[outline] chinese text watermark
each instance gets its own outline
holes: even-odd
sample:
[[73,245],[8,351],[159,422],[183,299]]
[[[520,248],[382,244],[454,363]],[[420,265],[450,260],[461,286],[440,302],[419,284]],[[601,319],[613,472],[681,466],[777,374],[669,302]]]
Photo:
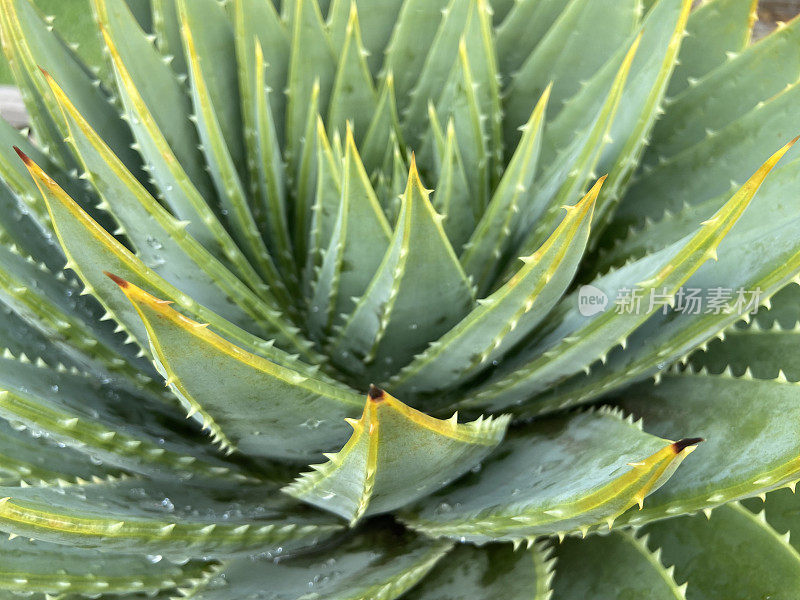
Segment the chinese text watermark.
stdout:
[[673,294],[666,288],[661,289],[621,288],[617,291],[613,304],[609,308],[609,294],[594,286],[586,285],[580,288],[578,294],[578,310],[582,316],[591,316],[612,308],[616,314],[649,314],[659,309],[665,314],[671,311],[676,313],[693,315],[706,314],[755,314],[761,302],[761,289],[730,288],[718,287],[705,289],[701,288],[680,287]]

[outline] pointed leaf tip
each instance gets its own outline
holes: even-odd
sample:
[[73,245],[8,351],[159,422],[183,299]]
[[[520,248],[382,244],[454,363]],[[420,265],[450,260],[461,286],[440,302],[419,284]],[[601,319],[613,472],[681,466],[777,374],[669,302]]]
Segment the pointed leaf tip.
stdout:
[[119,286],[124,289],[129,288],[129,282],[122,278],[118,276],[107,271],[102,272]]
[[26,165],[26,166],[30,167],[33,163],[33,162],[18,146],[14,145],[13,148],[17,154]]
[[419,189],[423,195],[428,195],[428,190],[423,186],[417,165],[416,160],[415,152],[412,151],[410,159],[408,179],[406,193],[415,188]]
[[383,400],[385,396],[385,391],[372,384],[370,384],[368,392],[368,398],[375,402],[379,402]]
[[691,446],[695,446],[700,443],[704,441],[704,438],[698,437],[692,438],[684,438],[672,444],[672,448],[675,454],[679,454],[681,452],[685,449]]

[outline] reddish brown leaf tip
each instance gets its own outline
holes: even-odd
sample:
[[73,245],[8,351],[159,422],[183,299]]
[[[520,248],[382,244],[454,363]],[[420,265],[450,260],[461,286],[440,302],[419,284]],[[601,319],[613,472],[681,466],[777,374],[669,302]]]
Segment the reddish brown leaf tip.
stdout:
[[38,66],[38,67],[41,72],[46,78],[51,79],[51,75],[50,74],[47,70],[40,66]]
[[672,448],[674,453],[677,454],[684,450],[687,447],[696,445],[704,441],[705,438],[695,437],[693,438],[685,438],[673,443]]
[[18,147],[17,146],[13,146],[13,148],[17,154],[22,160],[25,164],[29,166],[31,165],[33,161]]
[[104,271],[104,274],[108,277],[123,289],[128,288],[130,284],[125,280],[111,273]]
[[375,402],[380,402],[384,397],[385,391],[372,384],[370,384],[368,392],[368,398]]

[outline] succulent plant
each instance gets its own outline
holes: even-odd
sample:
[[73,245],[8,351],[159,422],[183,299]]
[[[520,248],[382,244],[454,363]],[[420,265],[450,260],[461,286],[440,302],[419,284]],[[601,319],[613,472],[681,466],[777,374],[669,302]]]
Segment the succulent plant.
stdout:
[[0,0],[1,45],[30,113],[32,133],[0,123],[0,336],[0,532],[0,590],[35,598],[372,599],[795,598],[800,580],[799,503],[789,491],[800,477],[800,290],[800,159],[790,140],[800,129],[800,20],[752,44],[753,0],[711,0],[695,10],[684,0],[91,0],[108,65],[88,67],[29,0]]

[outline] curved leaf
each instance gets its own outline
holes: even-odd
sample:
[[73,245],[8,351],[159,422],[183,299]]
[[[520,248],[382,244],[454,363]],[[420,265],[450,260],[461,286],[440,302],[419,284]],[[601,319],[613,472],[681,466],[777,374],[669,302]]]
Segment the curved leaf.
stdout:
[[557,598],[565,600],[577,600],[588,598],[595,600],[617,600],[623,593],[633,598],[646,598],[650,600],[686,600],[686,584],[678,586],[672,575],[673,570],[662,563],[659,552],[650,552],[646,538],[627,532],[615,532],[605,536],[593,536],[586,540],[568,540],[557,547],[555,559],[557,564],[554,590]]
[[[103,200],[102,206],[119,224],[118,232],[127,235],[137,252],[137,257],[151,269],[169,281],[182,281],[185,293],[212,310],[241,325],[253,321],[259,321],[276,309],[277,302],[268,292],[266,301],[255,294],[192,238],[186,231],[186,223],[173,218],[125,168],[111,150],[88,124],[54,81],[46,76],[70,130],[70,142],[90,179]],[[222,290],[234,303],[221,296]]]
[[75,164],[64,142],[65,133],[58,109],[46,84],[39,73],[39,69],[45,69],[53,74],[73,99],[81,112],[89,115],[93,128],[98,129],[116,154],[129,169],[141,176],[141,162],[138,155],[129,147],[133,140],[126,125],[119,117],[110,101],[109,95],[79,59],[41,17],[33,3],[26,0],[3,0],[0,10],[0,28],[3,33],[3,49],[15,74],[17,83],[26,89],[28,99],[26,106],[42,143],[60,158],[60,163],[71,169]]
[[442,389],[461,382],[498,360],[537,326],[559,299],[571,281],[583,253],[588,238],[594,203],[603,181],[601,179],[575,207],[567,207],[567,215],[552,236],[535,254],[522,258],[524,264],[510,281],[491,296],[479,301],[479,307],[475,309],[391,380],[393,388],[407,390],[413,393]]
[[64,445],[76,448],[97,463],[106,463],[131,471],[150,475],[187,478],[196,475],[244,480],[239,471],[220,461],[208,447],[199,446],[196,440],[181,432],[182,426],[179,420],[170,418],[169,410],[158,402],[128,393],[87,376],[53,370],[42,364],[29,364],[20,358],[0,358],[0,415],[6,419]]
[[480,296],[484,294],[497,275],[502,259],[506,257],[512,231],[515,227],[514,220],[533,184],[537,172],[545,110],[549,99],[549,86],[541,96],[528,121],[523,127],[523,135],[514,152],[513,156],[478,223],[471,235],[460,256],[461,263],[476,285]]
[[[93,220],[45,173],[33,162],[23,155],[23,159],[41,192],[53,221],[56,233],[69,262],[67,266],[76,272],[84,283],[86,292],[94,294],[110,314],[127,328],[135,340],[142,345],[147,335],[137,315],[130,305],[120,297],[115,285],[103,275],[102,269],[110,270],[137,284],[146,286],[164,296],[175,300],[184,308],[205,321],[213,323],[218,330],[244,346],[257,352],[273,356],[282,353],[272,348],[270,343],[255,337],[201,306],[187,295],[161,278]],[[289,343],[289,347],[297,348],[291,340],[297,340],[297,330],[287,326],[284,320],[273,314],[271,318],[279,331],[285,331],[278,338]],[[196,273],[183,273],[184,277],[196,276]],[[302,350],[303,354],[307,354],[309,350]]]
[[[792,145],[792,141],[777,152],[709,219],[692,234],[661,251],[643,258],[592,282],[592,287],[600,290],[609,298],[619,298],[624,290],[629,290],[622,298],[627,304],[618,304],[612,309],[585,316],[581,315],[580,290],[565,298],[556,309],[558,316],[539,339],[523,350],[489,382],[476,391],[468,401],[468,405],[502,407],[521,402],[535,393],[544,391],[582,369],[586,369],[598,359],[604,361],[608,352],[617,345],[625,346],[628,337],[652,315],[668,304],[674,304],[676,292],[709,259],[717,259],[717,247],[745,210],[767,174]],[[525,365],[525,356],[539,354]]]
[[232,450],[235,446],[245,454],[303,460],[317,456],[346,437],[344,418],[355,413],[362,404],[359,396],[341,384],[330,383],[309,370],[299,372],[250,353],[225,340],[201,323],[193,321],[169,307],[170,303],[158,299],[132,284],[112,276],[135,308],[146,329],[156,367],[190,415],[196,414],[222,447]]
[[473,600],[496,600],[501,597],[510,600],[548,600],[555,561],[551,559],[551,550],[540,543],[525,552],[516,551],[508,544],[488,545],[480,548],[464,544],[457,546],[414,589],[404,596],[407,600],[453,600],[457,598],[469,598]]
[[351,526],[363,517],[390,511],[420,499],[439,489],[480,463],[501,441],[508,423],[508,417],[481,419],[467,424],[457,424],[457,416],[447,421],[435,419],[401,403],[395,398],[372,386],[360,420],[348,420],[354,431],[349,441],[338,453],[326,455],[330,462],[312,466],[315,470],[301,475],[283,491],[303,501],[337,514],[350,521]]
[[[800,58],[785,51],[800,41],[800,21],[796,20],[740,52],[729,53],[720,65],[678,95],[671,97],[664,105],[665,113],[653,129],[650,151],[643,158],[645,172],[704,139],[711,133],[719,131],[781,92],[788,82],[796,81],[800,74]],[[693,19],[716,13],[724,5],[736,4],[740,27],[743,20],[741,13],[747,5],[753,5],[747,0],[716,0],[707,3],[690,16],[689,28]],[[706,35],[695,36],[690,35],[684,40],[683,51],[700,44],[708,57],[714,57],[714,52],[708,53],[709,43],[715,44],[721,41],[719,37]],[[714,22],[731,26],[732,20],[717,17]],[[679,65],[671,82],[677,82],[683,65]],[[783,56],[783,60],[776,60],[776,56]]]
[[309,328],[318,335],[328,330],[332,324],[341,322],[352,310],[355,303],[354,299],[364,294],[390,243],[391,231],[362,163],[354,141],[352,131],[348,129],[342,175],[342,190],[335,226],[319,272],[314,287],[309,318]]
[[663,487],[652,496],[642,512],[623,515],[621,521],[637,525],[651,520],[712,508],[729,501],[757,495],[800,479],[800,431],[797,426],[800,421],[792,416],[798,412],[799,385],[786,382],[784,378],[772,380],[755,380],[748,374],[736,379],[728,373],[718,376],[701,373],[675,371],[664,375],[659,385],[643,384],[631,388],[620,405],[643,419],[647,430],[657,435],[673,435],[687,427],[708,440],[697,452],[697,459],[689,462]]
[[358,10],[355,2],[351,2],[349,15],[345,31],[345,35],[331,95],[327,123],[330,131],[337,131],[341,134],[346,134],[346,124],[349,123],[357,140],[363,140],[376,107],[377,99],[367,60],[367,53],[362,42],[362,30],[359,24]]
[[[383,259],[368,287],[332,344],[332,356],[339,361],[339,367],[379,381],[387,379],[398,367],[409,362],[414,355],[424,349],[427,341],[444,333],[469,311],[474,302],[472,290],[442,227],[441,218],[432,208],[428,191],[423,188],[413,158],[394,236]],[[364,362],[353,361],[352,356],[360,358]],[[359,372],[362,367],[366,375]]]
[[[231,266],[250,286],[263,292],[265,286],[210,207],[217,201],[213,185],[206,171],[202,155],[196,150],[200,142],[195,128],[186,116],[191,112],[190,100],[176,77],[136,23],[133,15],[123,0],[93,0],[114,70],[126,117],[136,138],[138,150],[148,163],[148,171],[165,202],[178,218],[188,222],[185,229],[218,260]],[[175,0],[170,1],[160,9],[169,13],[179,39],[169,42],[179,44],[173,51],[183,56]]]
[[0,528],[16,535],[82,548],[94,548],[101,544],[104,550],[131,553],[161,554],[176,560],[189,557],[228,556],[255,550],[264,552],[306,544],[312,545],[319,538],[337,531],[341,527],[323,516],[303,514],[298,506],[283,499],[273,487],[205,487],[163,482],[149,483],[134,480],[114,483],[83,484],[57,487],[0,488]]
[[673,97],[690,87],[697,85],[698,81],[718,67],[729,61],[749,45],[754,23],[757,19],[758,0],[713,0],[705,3],[692,12],[687,22],[686,29],[688,34],[682,45],[679,55],[679,61],[669,82],[668,96]]
[[232,102],[227,101],[232,87],[238,90],[236,82],[217,81],[221,72],[228,72],[227,63],[216,71],[205,62],[225,54],[227,46],[233,56],[233,35],[227,28],[195,38],[193,31],[203,31],[192,24],[197,18],[215,22],[225,22],[224,9],[214,0],[205,2],[221,15],[205,15],[204,10],[196,10],[200,2],[179,0],[179,4],[186,55],[188,60],[192,95],[199,134],[212,178],[217,188],[221,209],[233,238],[269,286],[269,291],[287,307],[291,307],[291,297],[287,288],[287,282],[278,271],[261,235],[248,202],[241,173],[244,151],[241,135],[241,113],[239,107],[234,110],[230,107],[238,102],[238,97]]
[[[319,113],[324,114],[327,109],[336,69],[336,61],[327,29],[324,24],[317,0],[295,0],[283,4],[291,11],[291,38],[287,85],[286,134],[285,146],[291,163],[297,165],[302,143],[302,138],[308,119],[308,100],[313,90],[317,88]],[[314,69],[307,68],[308,65],[314,65]]]
[[0,419],[0,484],[5,486],[46,485],[65,485],[103,477],[119,476],[122,470],[92,464],[85,455],[72,448],[64,447],[43,436],[33,436],[25,426],[17,422],[12,425],[4,419]]
[[598,201],[598,215],[604,228],[611,217],[629,183],[647,143],[648,138],[655,123],[661,112],[660,105],[664,99],[669,81],[675,67],[692,4],[692,0],[660,0],[647,15],[642,26],[640,50],[633,62],[626,88],[619,105],[618,114],[609,131],[610,142],[604,149],[599,164],[600,171],[609,173],[610,178]]
[[94,596],[109,594],[143,593],[152,595],[162,590],[171,590],[209,579],[215,570],[207,563],[192,561],[181,567],[156,557],[134,556],[97,551],[16,538],[12,540],[0,539],[0,591],[14,595],[47,594],[51,597],[62,598],[64,594]]
[[646,496],[660,487],[701,440],[696,438],[670,442],[644,433],[634,424],[611,411],[603,410],[542,421],[511,431],[498,454],[486,461],[479,472],[472,474],[442,491],[404,515],[404,522],[427,535],[459,538],[476,543],[501,540],[519,541],[537,536],[585,532],[592,526],[611,522],[631,506],[643,503]]
[[189,597],[199,600],[238,600],[266,590],[277,600],[302,600],[309,597],[330,600],[351,600],[357,598],[369,598],[375,600],[392,600],[399,597],[427,574],[445,555],[452,545],[441,541],[436,542],[383,528],[364,532],[339,545],[331,553],[318,553],[277,562],[266,559],[243,558],[226,563],[218,577],[187,591]]
[[754,514],[735,502],[717,510],[707,519],[701,515],[654,524],[644,529],[652,546],[660,548],[662,560],[675,566],[675,577],[680,580],[688,580],[687,600],[726,600],[734,598],[769,598],[777,600],[788,600],[794,597],[800,581],[800,554],[760,516]]
[[[525,123],[531,109],[531,99],[540,97],[550,85],[552,100],[550,108],[550,118],[555,117],[568,99],[580,90],[582,82],[591,76],[605,64],[629,38],[637,24],[638,0],[596,0],[589,2],[574,1],[568,2],[536,47],[514,71],[506,91],[504,124],[506,144],[516,145],[519,135],[516,128]],[[539,11],[546,11],[547,7],[541,7]]]

